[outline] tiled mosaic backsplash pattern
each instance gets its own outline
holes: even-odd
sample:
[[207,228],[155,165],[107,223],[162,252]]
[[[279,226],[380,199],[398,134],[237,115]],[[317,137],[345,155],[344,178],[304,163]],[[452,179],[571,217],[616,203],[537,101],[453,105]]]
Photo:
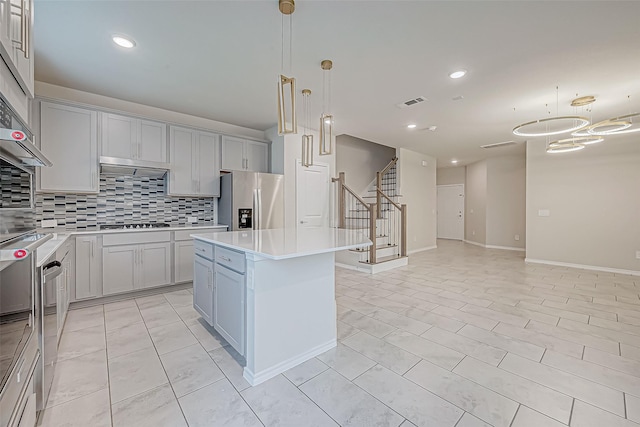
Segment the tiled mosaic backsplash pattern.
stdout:
[[197,217],[199,225],[205,225],[213,222],[215,205],[214,198],[187,198],[169,197],[165,195],[165,180],[160,178],[124,176],[117,177],[100,175],[100,194],[65,194],[43,193],[36,195],[36,213],[39,220],[56,219],[59,226],[71,230],[92,228],[101,224],[150,223],[168,223],[174,226],[187,225],[187,219],[191,216]]
[[26,209],[30,208],[31,198],[31,188],[30,184],[31,180],[29,173],[11,165],[0,158],[0,208],[19,208]]

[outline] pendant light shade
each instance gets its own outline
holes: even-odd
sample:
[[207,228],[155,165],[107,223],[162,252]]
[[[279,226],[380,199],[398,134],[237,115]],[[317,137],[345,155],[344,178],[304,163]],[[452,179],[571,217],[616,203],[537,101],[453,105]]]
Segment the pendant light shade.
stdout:
[[304,129],[304,133],[302,137],[302,157],[301,162],[303,167],[308,167],[313,165],[313,135],[308,132],[309,124],[309,120],[310,100],[311,90],[307,89],[302,89],[303,103],[303,111]]
[[280,75],[278,85],[278,133],[282,135],[285,134],[293,134],[297,133],[297,123],[295,111],[295,78],[282,75]]
[[282,26],[281,67],[282,71],[278,78],[278,132],[280,135],[297,133],[295,78],[284,76],[285,56],[285,17],[288,24],[288,58],[289,72],[291,71],[292,65],[292,15],[295,9],[295,4],[294,0],[279,0],[279,9],[282,15]]
[[[321,63],[321,67],[323,71],[323,112],[320,118],[320,131],[319,154],[322,155],[332,155],[333,125],[334,122],[333,115],[329,112],[331,107],[331,82],[330,73],[333,65],[331,60],[323,60]],[[329,102],[325,102],[327,98]]]

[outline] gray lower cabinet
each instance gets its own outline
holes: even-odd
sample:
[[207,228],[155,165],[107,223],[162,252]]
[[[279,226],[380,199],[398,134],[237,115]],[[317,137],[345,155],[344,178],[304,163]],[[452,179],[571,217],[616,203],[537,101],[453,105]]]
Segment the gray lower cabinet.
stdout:
[[193,264],[194,278],[193,282],[194,300],[194,309],[200,313],[203,318],[209,325],[213,326],[213,261],[204,258],[200,256],[195,255]]
[[102,235],[102,295],[110,295],[153,287],[171,284],[171,232],[167,231],[157,232],[121,233]]
[[245,352],[245,279],[244,275],[216,263],[214,273],[214,295],[213,299],[214,303],[213,311],[214,317],[214,327],[217,332],[221,334],[234,349],[244,356]]
[[175,282],[178,283],[192,281],[194,277],[194,247],[192,239],[187,241],[176,241],[174,245],[175,267]]
[[169,241],[164,243],[152,243],[133,245],[103,246],[103,294],[107,295],[171,284],[171,245]]
[[74,300],[81,300],[91,298],[95,298],[101,296],[100,252],[98,244],[98,236],[77,236],[75,240],[76,247],[75,256],[75,291]]
[[246,327],[245,312],[246,301],[245,290],[245,269],[244,254],[197,240],[194,244],[195,255],[193,288],[194,292],[194,309],[199,312],[208,323],[237,351],[244,356]]

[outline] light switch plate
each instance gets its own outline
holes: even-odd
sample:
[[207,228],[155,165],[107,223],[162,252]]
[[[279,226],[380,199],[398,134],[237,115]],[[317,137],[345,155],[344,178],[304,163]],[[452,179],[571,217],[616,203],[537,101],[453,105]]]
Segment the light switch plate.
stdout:
[[636,259],[640,259],[640,250],[639,250],[637,251],[636,252]]
[[41,223],[41,227],[44,228],[52,228],[57,227],[57,220],[53,219],[54,220],[42,220]]

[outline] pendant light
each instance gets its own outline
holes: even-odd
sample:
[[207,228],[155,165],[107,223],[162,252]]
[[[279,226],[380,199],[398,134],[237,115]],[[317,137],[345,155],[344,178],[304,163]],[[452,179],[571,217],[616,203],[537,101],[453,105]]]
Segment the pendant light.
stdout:
[[295,9],[295,4],[294,0],[279,0],[279,9],[282,15],[282,36],[281,73],[278,79],[278,132],[280,135],[297,133],[297,127],[295,97],[296,93],[295,88],[295,77],[288,77],[284,75],[285,33],[284,25],[285,23],[285,17],[288,17],[289,31],[288,43],[289,45],[289,72],[291,72],[292,52],[292,15]]
[[540,119],[524,123],[517,126],[513,129],[513,134],[520,136],[532,137],[557,135],[578,130],[590,124],[590,120],[585,117],[575,115],[573,116],[559,116],[558,107],[558,87],[556,87],[557,102],[556,103],[557,109],[555,117]]
[[323,71],[323,111],[320,120],[320,130],[319,155],[332,155],[332,150],[333,132],[332,128],[333,124],[333,117],[330,113],[331,105],[331,75],[330,73],[333,65],[331,60],[323,60],[321,63],[321,67]]
[[302,136],[302,161],[301,159],[302,166],[307,167],[313,166],[313,134],[308,133],[309,127],[310,99],[311,91],[310,89],[302,89],[303,103],[303,110],[304,132]]

